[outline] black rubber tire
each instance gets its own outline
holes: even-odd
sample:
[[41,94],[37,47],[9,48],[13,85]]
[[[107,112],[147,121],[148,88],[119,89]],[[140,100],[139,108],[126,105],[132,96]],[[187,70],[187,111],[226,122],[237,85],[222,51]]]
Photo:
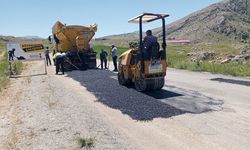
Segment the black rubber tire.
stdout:
[[157,79],[152,79],[146,80],[147,88],[147,90],[158,90],[162,89],[165,83],[164,78],[155,78]]
[[147,84],[145,80],[143,79],[135,79],[134,86],[135,84],[135,89],[140,92],[142,92],[146,90],[147,90]]
[[164,78],[158,78],[160,79],[155,79],[155,86],[153,90],[159,90],[163,88],[165,83],[165,82]]
[[123,73],[118,73],[117,77],[118,75],[118,81],[120,85],[126,85],[127,82],[124,77]]

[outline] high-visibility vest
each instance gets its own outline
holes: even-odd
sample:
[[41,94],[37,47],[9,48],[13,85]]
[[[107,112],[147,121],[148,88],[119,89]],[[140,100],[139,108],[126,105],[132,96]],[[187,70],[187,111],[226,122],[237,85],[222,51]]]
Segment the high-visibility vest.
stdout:
[[57,53],[54,54],[53,59],[55,59],[61,56],[62,56],[62,54],[57,52]]

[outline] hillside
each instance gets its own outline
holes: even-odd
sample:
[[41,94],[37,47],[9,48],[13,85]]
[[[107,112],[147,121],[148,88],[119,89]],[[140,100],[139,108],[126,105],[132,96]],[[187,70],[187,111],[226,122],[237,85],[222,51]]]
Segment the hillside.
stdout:
[[20,37],[10,36],[6,36],[0,35],[0,42],[25,42],[29,41],[27,42],[33,41],[37,42],[35,41],[40,41],[44,40],[43,38],[36,36],[28,36]]
[[[192,41],[199,42],[214,42],[235,41],[233,40],[239,41],[248,42],[250,37],[250,0],[223,0],[225,1],[208,6],[208,7],[187,16],[175,22],[168,25],[167,30],[168,37],[178,39],[188,39]],[[160,34],[160,28],[154,30],[155,33]]]
[[[211,5],[203,9],[193,13],[187,16],[168,25],[167,26],[167,37],[173,39],[187,39],[197,43],[206,42],[213,43],[244,42],[250,42],[250,0],[224,0],[224,1]],[[137,39],[138,35],[138,32],[134,32],[130,33],[122,34],[119,35],[107,36],[103,38],[100,38],[98,42],[109,43],[109,39],[114,40],[119,44],[119,40],[127,41]],[[161,28],[153,29],[154,34],[161,38]]]
[[94,40],[92,40],[92,43],[95,45],[105,45],[109,46],[113,44],[117,45],[118,46],[127,47],[129,42],[135,40],[137,40],[139,35],[139,32],[131,32],[133,33],[128,33],[122,34],[112,35],[99,38],[97,38]]

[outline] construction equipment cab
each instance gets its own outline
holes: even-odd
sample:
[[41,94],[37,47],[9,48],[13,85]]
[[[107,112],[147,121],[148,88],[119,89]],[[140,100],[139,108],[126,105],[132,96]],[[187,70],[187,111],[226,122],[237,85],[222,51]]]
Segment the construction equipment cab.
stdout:
[[[118,74],[118,78],[119,84],[124,85],[131,83],[134,83],[135,87],[137,91],[154,90],[158,90],[163,87],[165,82],[164,77],[165,79],[167,65],[166,58],[166,46],[165,23],[165,18],[169,16],[168,14],[162,14],[144,13],[127,21],[130,23],[135,23],[139,24],[139,42],[138,46],[133,46],[119,57]],[[152,37],[150,46],[145,46],[145,43],[143,43],[143,38],[142,23],[149,23],[156,20],[162,20],[162,37],[161,50],[160,48],[160,44]]]

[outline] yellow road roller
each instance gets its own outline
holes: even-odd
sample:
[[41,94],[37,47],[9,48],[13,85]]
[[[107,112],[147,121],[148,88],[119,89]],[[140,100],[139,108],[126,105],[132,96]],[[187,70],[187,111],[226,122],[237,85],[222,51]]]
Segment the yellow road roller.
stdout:
[[[159,90],[163,87],[165,82],[164,78],[166,74],[167,65],[166,58],[166,47],[165,22],[165,18],[169,16],[168,14],[143,13],[143,14],[133,18],[128,21],[130,23],[135,23],[139,24],[139,39],[136,47],[134,43],[133,46],[130,46],[130,49],[123,53],[119,58],[118,63],[119,63],[118,68],[118,81],[120,85],[127,85],[133,83],[137,91],[155,90]],[[160,37],[162,41],[161,46],[157,41],[149,46],[146,47],[143,38],[142,23],[149,23],[157,20],[162,20],[162,36]]]

